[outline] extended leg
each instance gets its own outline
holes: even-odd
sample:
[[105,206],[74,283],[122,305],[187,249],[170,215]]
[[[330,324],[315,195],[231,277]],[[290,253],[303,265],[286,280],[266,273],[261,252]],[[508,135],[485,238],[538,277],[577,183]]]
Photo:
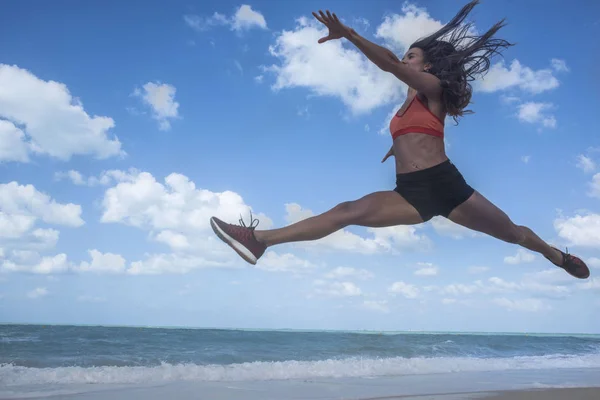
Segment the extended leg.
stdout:
[[414,207],[407,202],[404,198],[394,191],[383,191],[370,194],[354,201],[343,202],[326,212],[306,219],[282,228],[270,230],[255,230],[255,237],[267,246],[289,242],[315,240],[325,237],[347,226],[352,225],[371,227],[382,227],[400,225],[412,225],[424,222]]
[[501,210],[479,193],[476,191],[471,197],[452,211],[448,217],[452,221],[473,230],[481,232],[507,242],[517,244],[543,255],[553,263],[564,268],[574,276],[586,279],[589,275],[589,270],[581,260],[571,255],[567,255],[549,245],[544,241],[528,227],[517,225]]
[[211,218],[211,226],[217,235],[249,263],[255,264],[267,247],[282,243],[315,240],[325,237],[349,225],[355,225],[371,227],[383,227],[399,225],[412,225],[424,222],[416,209],[399,194],[393,191],[382,191],[370,194],[354,201],[343,202],[328,211],[282,228],[269,230],[255,230],[252,221],[249,227],[229,224],[222,221],[215,217]]

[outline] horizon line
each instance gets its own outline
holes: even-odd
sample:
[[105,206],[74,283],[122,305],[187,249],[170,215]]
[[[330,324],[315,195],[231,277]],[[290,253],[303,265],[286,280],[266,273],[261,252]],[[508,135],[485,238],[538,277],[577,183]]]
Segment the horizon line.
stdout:
[[4,322],[0,322],[0,326],[7,325],[42,326],[61,326],[84,327],[128,328],[159,329],[183,329],[206,330],[227,330],[250,331],[279,331],[312,332],[328,332],[351,333],[369,332],[370,333],[399,333],[444,334],[483,334],[506,335],[553,335],[588,336],[593,335],[600,336],[600,333],[564,332],[545,332],[523,331],[460,331],[452,330],[448,331],[424,330],[397,330],[375,329],[328,329],[306,328],[259,328],[237,327],[197,326],[159,325],[136,325],[102,324],[98,323],[88,324],[60,323],[40,323],[36,322],[32,323]]

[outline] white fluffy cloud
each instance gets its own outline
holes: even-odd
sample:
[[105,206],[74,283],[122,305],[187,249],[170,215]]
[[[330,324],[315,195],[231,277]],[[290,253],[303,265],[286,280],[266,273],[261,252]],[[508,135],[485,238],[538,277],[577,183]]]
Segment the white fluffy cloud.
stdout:
[[29,153],[32,149],[31,145],[27,141],[26,137],[23,131],[15,126],[12,122],[0,119],[0,161],[8,162],[12,161],[19,162],[29,162]]
[[178,111],[179,103],[175,101],[176,88],[174,86],[167,84],[149,82],[143,85],[142,89],[136,88],[133,93],[135,96],[140,97],[145,104],[151,108],[153,117],[158,121],[160,130],[166,131],[171,129],[170,121],[173,119],[180,118]]
[[518,105],[518,110],[517,117],[521,122],[541,124],[543,127],[550,128],[555,128],[557,124],[556,117],[547,111],[553,109],[553,104],[549,103],[529,102]]
[[212,16],[208,17],[204,17],[196,15],[185,15],[184,18],[185,23],[191,28],[199,32],[206,31],[214,27],[228,24],[228,19],[222,14],[215,12]]
[[285,206],[286,214],[284,218],[288,224],[292,224],[311,217],[315,215],[313,211],[309,209],[302,208],[299,204],[295,203],[286,203]]
[[474,231],[455,223],[448,219],[440,216],[436,216],[430,220],[430,224],[439,235],[450,237],[454,239],[461,239],[467,237],[471,237],[482,236],[478,232]]
[[160,254],[152,254],[148,256],[143,260],[132,262],[126,273],[132,275],[146,275],[169,274],[184,274],[196,269],[210,267],[231,267],[231,263],[216,261],[211,258],[207,258],[202,256],[174,253],[162,253]]
[[[19,252],[25,250],[38,251],[54,248],[59,238],[59,231],[51,228],[36,228],[35,226],[38,220],[49,224],[76,227],[81,227],[85,223],[81,218],[81,206],[72,203],[64,204],[59,203],[46,194],[39,191],[32,185],[21,185],[16,182],[12,182],[5,184],[0,184],[0,246],[7,250],[7,258],[3,263],[2,268],[6,270],[22,270],[23,266],[9,255],[20,254]],[[36,265],[27,265],[25,269],[45,270],[49,267],[48,260],[41,261]]]
[[600,173],[596,173],[593,177],[591,182],[588,184],[589,188],[588,195],[595,198],[599,198],[600,200]]
[[482,281],[477,281],[473,284],[462,284],[464,283],[449,284],[443,287],[439,288],[435,287],[439,292],[440,294],[445,295],[457,296],[464,295],[468,295],[473,294],[481,290],[484,286]]
[[69,272],[80,273],[113,274],[142,275],[173,274],[183,274],[199,268],[214,267],[232,267],[232,263],[228,261],[220,261],[196,255],[172,253],[148,254],[145,259],[132,262],[128,265],[124,257],[120,254],[108,253],[103,253],[96,249],[88,250],[90,261],[83,261],[79,264],[69,261],[66,254],[61,254],[43,257],[35,251],[21,250],[14,250],[6,254],[6,259],[0,261],[0,272],[24,272],[36,274],[52,274]]
[[185,235],[167,229],[162,231],[155,235],[154,239],[159,242],[165,243],[173,249],[176,250],[184,250],[190,248],[190,243]]
[[432,246],[432,242],[428,236],[417,234],[417,231],[423,228],[422,226],[409,226],[399,225],[401,226],[396,226],[380,228],[367,228],[368,232],[374,235],[374,240],[379,243],[387,251],[392,251],[417,250],[421,251],[430,249]]
[[594,214],[580,215],[578,214],[569,218],[560,217],[554,221],[554,227],[559,236],[568,241],[567,246],[580,246],[596,248],[600,248],[600,214]]
[[393,283],[388,289],[388,292],[401,295],[409,299],[414,299],[418,297],[420,293],[420,291],[418,287],[414,285],[406,283],[402,281],[398,281]]
[[600,290],[600,279],[596,278],[592,278],[590,279],[585,281],[578,284],[579,287],[586,290]]
[[339,98],[354,114],[361,114],[391,102],[399,103],[403,96],[407,86],[391,74],[382,71],[368,60],[357,50],[350,48],[341,40],[327,42],[322,44],[317,43],[318,39],[326,35],[328,30],[311,16],[310,20],[304,17],[298,19],[295,27],[292,31],[285,30],[276,36],[275,43],[269,47],[270,54],[278,59],[278,63],[263,68],[264,72],[271,72],[276,76],[272,89],[277,90],[300,87],[305,88],[315,95]]
[[132,167],[128,172],[117,170],[110,170],[101,172],[98,176],[85,176],[77,170],[59,171],[54,173],[54,180],[59,181],[66,179],[70,180],[73,184],[92,187],[95,186],[106,186],[121,180],[127,179],[128,174],[134,174],[140,172]]
[[[2,262],[2,269],[6,271],[26,271],[36,273],[49,273],[70,271],[79,272],[142,274],[185,273],[197,268],[210,267],[231,267],[243,263],[235,253],[215,236],[210,227],[209,218],[216,215],[227,222],[237,223],[241,215],[248,225],[251,209],[238,194],[229,191],[218,193],[198,188],[186,177],[179,174],[169,174],[161,184],[151,174],[132,169],[128,171],[113,170],[104,172],[98,177],[85,177],[75,170],[63,175],[79,184],[84,183],[113,184],[105,192],[101,205],[102,209],[101,223],[119,223],[135,227],[146,232],[151,240],[166,244],[173,252],[146,254],[142,260],[134,260],[128,265],[122,255],[102,252],[95,249],[89,250],[90,260],[78,264],[68,261],[65,254],[49,257],[42,257],[37,253],[31,253],[25,260],[24,253],[11,252],[35,248],[30,244],[25,246],[24,239],[53,247],[58,239],[58,231],[50,229],[34,229],[36,220],[76,227],[82,224],[80,206],[72,204],[60,204],[31,186],[21,186],[14,182],[0,186],[0,236],[0,246],[6,255]],[[296,272],[313,269],[315,265],[290,254],[268,252],[261,261],[260,267],[267,270]],[[261,213],[252,215],[260,220],[260,228],[269,229],[273,222]],[[16,246],[11,245],[17,240]]]
[[587,265],[594,268],[600,268],[600,258],[594,257],[592,257],[587,260]]
[[239,31],[256,27],[263,29],[267,29],[267,24],[265,19],[263,15],[259,12],[252,9],[251,6],[243,4],[236,11],[232,19],[231,24],[231,28],[234,30]]
[[78,265],[68,260],[67,255],[63,253],[52,256],[41,256],[38,252],[29,250],[14,250],[7,254],[7,259],[0,263],[0,271],[9,272],[24,272],[36,274],[54,274],[67,272],[86,273],[90,272],[101,273],[122,273],[129,272],[126,268],[126,261],[121,255],[109,253],[103,253],[95,249],[87,251],[91,259],[91,262],[83,261]]
[[[106,190],[102,202],[103,213],[100,221],[104,223],[118,223],[135,227],[148,233],[150,239],[168,245],[173,253],[169,254],[160,253],[149,255],[146,259],[133,262],[128,273],[183,273],[195,268],[228,266],[244,263],[233,251],[214,235],[209,223],[210,217],[215,216],[229,223],[237,224],[241,215],[246,225],[250,225],[249,217],[252,210],[237,193],[230,191],[219,193],[199,188],[184,175],[173,173],[167,176],[163,182],[159,182],[150,173],[131,170],[110,174],[116,184]],[[269,229],[273,223],[266,215],[259,213],[252,213],[252,217],[259,220],[259,229]],[[273,268],[295,262],[284,257],[276,262],[268,257],[266,262]]]
[[497,305],[507,309],[510,311],[535,312],[549,310],[552,308],[542,301],[538,299],[528,298],[515,300],[511,300],[506,298],[497,298],[493,300],[493,303]]
[[[551,59],[551,68],[536,70],[523,65],[515,58],[508,67],[502,59],[492,65],[484,77],[478,78],[473,84],[474,90],[488,93],[518,89],[529,94],[537,94],[557,88],[560,83],[553,73],[569,72],[565,60]],[[431,17],[425,9],[409,3],[404,3],[401,14],[394,14],[388,15],[377,29],[376,37],[384,39],[387,46],[401,54],[406,52],[411,44],[418,39],[436,31],[443,26],[442,22]],[[556,118],[546,111],[552,106],[544,103],[526,103],[520,105],[517,116],[522,122],[537,123],[546,128],[556,128]],[[503,96],[506,102],[520,102],[520,98],[513,96]],[[387,132],[387,125],[380,131]]]
[[561,59],[552,58],[551,62],[552,66],[557,72],[569,72],[570,70],[565,61]]
[[231,30],[238,31],[238,32],[254,28],[267,29],[267,24],[265,18],[259,11],[253,10],[250,5],[244,4],[237,8],[236,12],[229,18],[220,13],[216,12],[210,17],[205,17],[197,15],[185,15],[184,18],[185,23],[191,28],[199,32],[207,31],[214,27],[223,26],[229,26]]
[[530,292],[549,297],[564,297],[570,295],[570,289],[564,285],[548,284],[527,279],[523,279],[519,282],[509,282],[497,277],[493,277],[488,280],[490,287],[487,292],[494,292],[503,291],[508,292],[517,291]]
[[439,271],[439,268],[431,263],[419,263],[417,264],[418,268],[414,273],[414,275],[419,276],[434,276],[438,275]]
[[389,309],[388,302],[387,300],[382,300],[378,301],[374,300],[364,300],[362,306],[362,308],[373,311],[384,313],[389,313]]
[[401,14],[392,14],[385,16],[383,21],[377,28],[375,36],[384,40],[390,48],[398,53],[398,58],[402,58],[403,54],[407,51],[411,44],[415,42],[418,38],[424,37],[440,29],[443,25],[441,21],[433,19],[425,9],[406,2],[402,5]]
[[327,282],[318,280],[313,283],[315,284],[314,293],[318,295],[322,295],[330,297],[353,297],[362,295],[362,290],[357,286],[354,283],[345,281],[341,282],[337,281],[333,282]]
[[[393,251],[399,251],[407,249],[416,250],[430,249],[431,241],[427,236],[417,234],[417,230],[422,227],[408,226],[394,226],[396,227],[376,228],[368,228],[367,232],[373,235],[371,238],[364,238],[345,229],[339,230],[321,239],[310,241],[295,243],[295,246],[301,247],[309,249],[343,251],[360,253],[365,254],[372,254]],[[315,214],[309,209],[304,209],[299,205],[295,203],[290,203],[285,205],[286,209],[286,221],[291,224],[310,217]]]
[[43,154],[65,161],[76,155],[90,155],[100,159],[116,156],[124,155],[117,137],[109,138],[109,132],[115,125],[111,118],[102,116],[90,116],[84,109],[80,99],[73,98],[66,85],[58,82],[42,80],[27,70],[13,65],[0,64],[0,161],[16,161],[27,162],[31,154]]
[[[564,60],[552,59],[551,64],[552,68],[534,70],[521,64],[518,60],[514,60],[507,69],[503,60],[491,66],[488,72],[482,79],[478,79],[474,84],[474,90],[491,93],[492,92],[512,90],[516,89],[531,95],[539,94],[557,88],[560,84],[559,80],[554,76],[554,72],[568,72],[569,70]],[[550,112],[555,107],[552,103],[532,102],[521,102],[519,97],[502,95],[503,101],[508,104],[517,103],[517,117],[521,122],[540,125],[540,128],[555,128],[557,124],[556,117]]]
[[25,272],[37,274],[49,274],[66,272],[69,268],[66,254],[62,253],[54,256],[40,257],[38,253],[33,252],[29,254],[24,259],[16,261],[14,260],[7,260],[3,261],[0,267],[0,271],[9,272]]
[[25,233],[29,231],[33,226],[35,222],[36,218],[32,216],[22,215],[8,214],[0,210],[0,238],[19,238]]
[[536,259],[535,255],[531,252],[521,248],[519,248],[514,256],[508,256],[504,258],[504,262],[508,264],[516,265],[517,264],[528,263],[532,262]]
[[[82,272],[141,274],[185,273],[197,268],[212,267],[232,267],[243,263],[236,254],[216,237],[210,228],[209,218],[214,215],[228,222],[237,223],[240,216],[249,224],[248,218],[252,210],[238,194],[229,191],[218,193],[196,187],[187,177],[179,174],[169,174],[161,184],[151,174],[132,169],[126,172],[115,170],[103,172],[99,178],[92,177],[86,178],[75,170],[62,174],[78,184],[94,182],[114,185],[106,190],[101,204],[103,213],[101,219],[102,223],[119,223],[135,227],[147,232],[149,239],[168,245],[172,252],[147,254],[144,259],[134,261],[127,265],[126,261],[120,254],[104,253],[94,249],[89,251],[91,261],[85,261],[78,264],[68,262],[65,254],[43,258],[37,254],[25,260],[21,252],[21,259],[12,256],[3,261],[3,270],[48,273],[69,271]],[[79,220],[81,211],[80,206],[59,204],[31,187],[20,187],[15,183],[0,186],[0,205],[10,213],[0,213],[0,233],[13,236],[15,231],[25,233],[31,231],[37,218],[50,222],[78,226],[84,222]],[[279,254],[270,251],[265,254],[257,268],[272,271],[283,271],[297,273],[313,271],[318,266],[291,254]],[[52,230],[37,229],[30,233],[41,240],[57,242],[59,232]],[[260,229],[269,229],[273,222],[261,213],[252,215],[260,220]],[[6,239],[2,244],[4,253]],[[24,205],[30,207],[24,211]]]
[[21,185],[14,181],[6,184],[0,184],[0,208],[3,214],[15,216],[24,216],[38,218],[47,223],[75,227],[81,226],[85,223],[81,218],[81,206],[72,203],[64,204],[58,203],[49,196],[44,193],[37,191],[33,185]]
[[[384,39],[387,45],[399,53],[400,58],[416,40],[436,31],[443,26],[442,22],[431,17],[425,8],[405,2],[402,7],[402,13],[387,15],[377,29],[376,37]],[[485,77],[476,81],[474,85],[475,90],[479,90],[483,92],[494,92],[511,88],[518,88],[524,91],[535,94],[558,87],[560,82],[554,77],[552,69],[543,69],[535,71],[528,67],[524,66],[517,60],[513,60],[508,69],[502,59],[491,66]],[[553,69],[558,72],[565,72],[569,70],[564,60],[552,59],[551,64]]]
[[106,253],[102,253],[95,249],[87,251],[91,258],[91,262],[83,262],[77,267],[75,269],[81,272],[117,273],[121,273],[125,271],[126,265],[126,261],[120,254]]
[[[0,212],[0,245],[4,246],[8,249],[19,250],[31,250],[40,251],[54,248],[59,238],[59,231],[50,228],[42,229],[43,228],[30,229],[34,225],[21,226],[12,224],[16,218],[10,215],[6,218],[7,215]],[[10,231],[16,226],[17,229]]]
[[[534,275],[530,275],[517,282],[510,282],[497,277],[492,277],[485,281],[477,280],[472,283],[454,283],[439,287],[435,286],[427,287],[431,290],[437,291],[440,295],[444,295],[456,297],[463,296],[468,296],[477,294],[481,295],[513,293],[523,292],[526,293],[534,293],[540,297],[560,298],[565,297],[571,294],[571,290],[566,286],[555,282],[547,283],[533,279]],[[563,271],[562,272],[565,276],[569,276]],[[565,277],[559,276],[560,280]]]
[[[394,104],[391,114],[399,109],[397,105],[403,101],[406,85],[390,74],[382,72],[351,45],[343,41],[332,41],[318,45],[317,40],[326,34],[326,29],[311,16],[298,18],[296,26],[292,31],[283,30],[276,38],[275,42],[270,48],[270,53],[280,61],[262,69],[275,74],[275,83],[271,86],[275,90],[299,87],[309,89],[314,95],[334,97],[339,99],[356,115],[368,112],[383,105]],[[517,89],[530,94],[537,94],[559,87],[559,82],[554,73],[565,72],[569,70],[564,60],[552,59],[550,68],[534,70],[514,59],[507,68],[502,60],[493,65],[485,76],[477,80],[474,85],[475,90],[489,93]],[[387,14],[376,30],[376,38],[383,40],[385,46],[396,53],[399,59],[416,40],[436,31],[443,26],[443,22],[431,17],[425,8],[405,1],[399,14]],[[537,112],[532,105],[523,105],[518,114],[523,121],[538,122],[545,127],[556,127],[556,118],[550,114],[540,114],[544,106],[538,107]],[[387,133],[387,122],[379,132]],[[330,67],[323,70],[323,64]],[[511,99],[519,99],[513,95]]]
[[66,172],[55,172],[55,180],[59,181],[66,178],[67,179],[71,180],[72,183],[76,185],[86,185],[86,181],[84,180],[83,175],[79,172],[75,170],[70,170]]
[[373,273],[367,270],[363,269],[359,269],[348,267],[337,267],[323,276],[328,279],[349,278],[353,278],[364,279],[362,280],[373,278]]
[[[217,216],[227,222],[237,223],[241,215],[249,225],[248,219],[251,208],[245,204],[241,196],[234,192],[228,191],[217,193],[204,189],[198,189],[195,184],[182,174],[173,173],[164,178],[164,184],[159,182],[148,172],[131,171],[117,176],[118,184],[106,190],[102,203],[103,209],[102,222],[109,223],[121,223],[158,233],[166,231],[188,235],[192,235],[201,232],[212,232],[209,223],[210,217]],[[273,224],[269,218],[261,214],[252,215],[260,221],[261,230],[269,227]]]
[[295,274],[299,274],[311,272],[318,267],[317,265],[306,260],[300,258],[290,253],[280,254],[273,251],[267,251],[260,260],[260,261],[255,268],[273,272],[291,272]]
[[493,92],[515,88],[531,94],[537,94],[559,87],[559,81],[553,74],[552,69],[543,69],[535,71],[528,67],[524,66],[517,60],[513,60],[509,68],[506,67],[504,61],[500,61],[492,65],[486,75],[474,84],[474,88],[483,92]]
[[596,164],[593,159],[582,154],[581,154],[577,156],[577,162],[576,166],[581,169],[586,173],[590,173],[595,171],[596,167]]
[[368,30],[370,26],[370,22],[366,18],[360,17],[357,17],[353,18],[352,23],[356,28],[355,30],[359,31],[364,31]]
[[38,228],[32,231],[28,238],[25,239],[29,241],[21,247],[43,250],[46,249],[51,249],[55,247],[58,241],[59,237],[59,231],[50,228],[46,229]]

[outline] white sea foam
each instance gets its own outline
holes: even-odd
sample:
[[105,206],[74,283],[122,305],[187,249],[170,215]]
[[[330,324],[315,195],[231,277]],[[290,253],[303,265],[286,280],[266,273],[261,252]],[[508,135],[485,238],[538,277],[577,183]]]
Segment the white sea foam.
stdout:
[[12,337],[0,336],[0,343],[4,343],[23,342],[38,342],[40,341],[38,337],[29,336],[21,337]]
[[392,376],[458,372],[577,368],[600,368],[600,354],[590,354],[582,356],[562,355],[536,356],[505,358],[470,358],[464,357],[418,358],[404,358],[400,357],[376,359],[352,358],[337,360],[265,362],[254,362],[226,365],[171,364],[163,363],[158,366],[142,366],[120,367],[113,366],[91,367],[76,367],[36,368],[16,366],[9,364],[0,365],[0,386],[40,384],[67,384],[90,383],[118,384],[123,383],[148,383],[182,381],[245,381],[351,377]]

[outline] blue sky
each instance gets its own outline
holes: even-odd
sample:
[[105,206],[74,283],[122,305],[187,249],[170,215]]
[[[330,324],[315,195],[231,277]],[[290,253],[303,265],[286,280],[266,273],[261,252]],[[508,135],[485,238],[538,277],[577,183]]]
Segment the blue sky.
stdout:
[[[341,40],[318,46],[317,39],[327,34],[309,13],[329,5],[317,2],[160,2],[46,3],[25,1],[6,4],[0,19],[0,276],[0,322],[263,328],[568,332],[600,333],[600,279],[600,141],[594,129],[599,96],[591,91],[593,58],[584,39],[600,34],[599,4],[576,8],[552,2],[481,2],[472,15],[480,33],[504,16],[510,22],[499,35],[518,44],[496,60],[485,80],[474,82],[473,111],[456,126],[447,120],[447,152],[468,181],[518,223],[532,228],[546,241],[583,257],[593,269],[588,281],[573,279],[540,256],[437,218],[421,226],[372,229],[352,227],[315,242],[272,247],[256,266],[249,266],[214,236],[207,221],[213,214],[233,223],[250,210],[261,219],[260,228],[282,226],[375,191],[394,188],[394,162],[379,163],[392,142],[387,129],[389,117],[404,100],[407,86],[370,64],[350,43]],[[453,1],[334,2],[331,9],[364,36],[402,55],[410,42],[447,22],[464,3]]]

